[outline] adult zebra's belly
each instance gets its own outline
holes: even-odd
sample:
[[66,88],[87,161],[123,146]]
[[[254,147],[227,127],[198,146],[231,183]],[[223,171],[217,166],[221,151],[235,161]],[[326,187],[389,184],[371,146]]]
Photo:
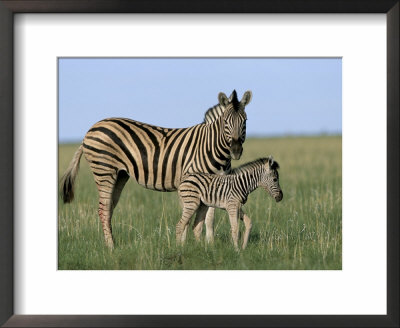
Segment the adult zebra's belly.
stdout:
[[157,183],[159,184],[147,184],[143,181],[137,181],[139,185],[140,185],[145,188],[148,189],[156,191],[167,192],[172,192],[177,191],[177,187],[176,186],[169,183],[165,184]]

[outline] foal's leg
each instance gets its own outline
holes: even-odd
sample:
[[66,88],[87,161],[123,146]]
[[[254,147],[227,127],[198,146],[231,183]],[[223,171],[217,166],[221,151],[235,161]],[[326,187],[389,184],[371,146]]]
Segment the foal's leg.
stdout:
[[206,225],[206,240],[209,244],[214,242],[214,228],[213,230],[214,224],[214,220],[215,208],[211,207],[208,207],[208,208],[205,219],[201,220],[196,218],[196,220],[193,227],[194,234],[197,240],[197,235],[199,239],[200,237],[202,232],[204,221]]
[[201,238],[202,228],[207,212],[208,208],[206,205],[203,204],[202,203],[197,211],[197,213],[194,224],[193,225],[193,230],[195,238],[199,242]]
[[209,207],[207,212],[205,220],[206,228],[206,241],[209,243],[213,243],[214,241],[214,226],[215,212],[215,208],[211,207]]
[[245,215],[241,209],[240,212],[240,216],[244,223],[245,227],[245,232],[243,240],[242,249],[245,249],[247,245],[249,237],[250,231],[251,233],[252,224],[251,220],[246,214]]
[[188,228],[189,224],[188,224],[184,227],[181,237],[181,242],[182,244],[186,241]]
[[238,204],[232,204],[228,205],[227,210],[229,217],[231,228],[231,232],[234,245],[236,250],[239,250],[238,244],[239,234],[239,230],[238,223],[240,212],[240,208]]

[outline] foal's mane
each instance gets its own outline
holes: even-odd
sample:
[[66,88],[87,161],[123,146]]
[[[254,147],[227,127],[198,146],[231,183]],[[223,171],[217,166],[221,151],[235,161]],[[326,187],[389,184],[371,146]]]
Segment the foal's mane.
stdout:
[[257,167],[257,166],[266,164],[270,159],[272,160],[271,169],[275,170],[279,169],[280,166],[279,165],[272,157],[260,158],[255,160],[241,165],[239,167],[235,168],[232,169],[232,173],[235,174],[245,171],[247,171],[250,169]]
[[232,173],[235,174],[242,172],[247,171],[260,165],[264,165],[268,160],[268,158],[260,158],[253,161],[243,164],[236,168],[234,168],[232,169]]

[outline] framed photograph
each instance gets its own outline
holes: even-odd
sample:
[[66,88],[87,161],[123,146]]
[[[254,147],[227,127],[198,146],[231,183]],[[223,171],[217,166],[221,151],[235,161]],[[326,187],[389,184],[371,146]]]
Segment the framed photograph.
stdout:
[[297,1],[271,2],[185,3],[92,1],[88,3],[61,1],[1,1],[1,71],[2,144],[1,171],[3,216],[0,222],[1,276],[0,321],[5,327],[18,326],[227,326],[399,326],[398,294],[399,100],[399,2],[352,1],[345,4],[332,1],[301,3]]
[[[137,58],[62,57],[58,59],[58,85],[59,177],[62,193],[58,209],[58,270],[342,270],[342,142],[341,137],[342,71],[341,58],[190,58]],[[244,225],[241,238],[231,245],[231,217],[226,212],[230,199],[247,199],[241,203]],[[213,195],[200,203],[194,194],[199,192],[180,184],[186,172],[220,175],[224,171],[229,177],[193,176],[189,179],[211,178],[210,185],[203,185],[201,193]],[[174,240],[179,232],[178,222],[191,217],[193,211],[197,213],[193,228],[181,245]],[[113,213],[107,212],[111,225],[97,214],[110,197],[113,201]],[[268,157],[270,164],[265,179],[271,175],[271,182],[265,182],[259,172]],[[243,141],[224,143],[232,135],[243,135]],[[208,210],[205,204],[215,204],[223,210]],[[234,254],[240,243],[243,251],[239,257]],[[228,114],[237,119],[234,125],[230,123]],[[304,199],[311,203],[302,210]],[[120,252],[104,250],[105,245]],[[211,105],[202,105],[208,97]],[[155,247],[161,251],[146,253]],[[217,89],[230,90],[227,95]],[[227,109],[236,106],[231,115]],[[257,117],[256,122],[250,122],[251,117]],[[186,205],[180,208],[179,199]],[[227,183],[232,187],[222,190]],[[166,129],[159,126],[176,127]],[[238,183],[243,187],[233,187]]]

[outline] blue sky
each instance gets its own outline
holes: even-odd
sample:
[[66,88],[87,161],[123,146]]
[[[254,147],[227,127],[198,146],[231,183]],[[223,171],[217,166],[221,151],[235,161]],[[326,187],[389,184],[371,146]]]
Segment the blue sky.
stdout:
[[59,142],[79,142],[94,123],[108,117],[125,117],[165,127],[188,127],[202,122],[206,110],[216,104],[218,93],[222,91],[229,96],[234,88],[238,92],[239,100],[247,89],[253,92],[253,99],[246,108],[248,118],[247,125],[247,136],[309,135],[325,133],[330,134],[342,134],[342,63],[340,58],[231,58],[103,58],[59,58]]

